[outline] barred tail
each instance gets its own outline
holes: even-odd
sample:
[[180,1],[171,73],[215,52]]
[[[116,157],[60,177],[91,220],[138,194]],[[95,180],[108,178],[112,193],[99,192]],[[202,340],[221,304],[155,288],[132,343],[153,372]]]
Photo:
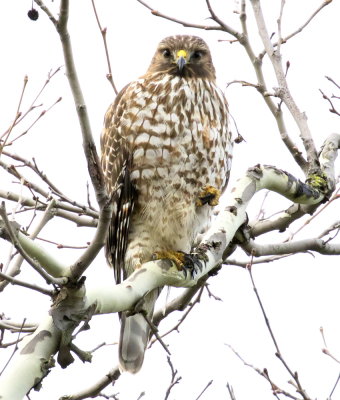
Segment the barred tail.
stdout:
[[137,314],[127,317],[124,312],[121,317],[121,329],[119,347],[119,360],[121,368],[126,371],[133,373],[137,373],[142,366],[145,352],[148,341],[150,330],[149,326],[142,314]]
[[[119,360],[121,369],[133,373],[137,373],[141,368],[144,360],[144,356],[150,335],[150,327],[142,314],[138,313],[131,316],[127,316],[126,313],[122,313],[121,318],[121,326],[119,346]],[[152,317],[155,303],[161,290],[159,289],[153,290],[145,296],[143,306],[148,316],[149,320],[152,320]]]

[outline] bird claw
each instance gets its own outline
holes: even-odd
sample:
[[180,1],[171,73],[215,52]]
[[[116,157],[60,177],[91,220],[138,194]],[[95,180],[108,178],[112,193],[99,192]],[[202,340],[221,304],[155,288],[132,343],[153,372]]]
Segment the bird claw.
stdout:
[[214,206],[218,205],[220,196],[221,196],[221,191],[216,188],[208,185],[203,188],[203,190],[199,193],[198,198],[196,201],[196,207],[200,207],[208,203],[210,206]]
[[185,253],[181,251],[174,251],[164,250],[162,251],[154,252],[153,259],[169,259],[174,262],[178,270],[184,273],[185,278],[187,278],[189,272],[192,279],[198,272],[202,272],[203,268],[203,263],[204,259],[200,255],[199,253]]
[[195,253],[183,253],[184,255],[184,264],[182,269],[186,279],[188,275],[189,272],[191,274],[191,278],[192,278],[196,275],[203,270],[203,266],[202,259],[200,259],[199,254]]

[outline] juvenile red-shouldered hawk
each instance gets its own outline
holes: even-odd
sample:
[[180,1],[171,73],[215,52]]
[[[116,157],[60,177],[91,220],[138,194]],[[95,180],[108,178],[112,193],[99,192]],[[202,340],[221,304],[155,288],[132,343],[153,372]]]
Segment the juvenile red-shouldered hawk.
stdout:
[[[171,36],[161,41],[145,75],[129,84],[121,91],[105,115],[105,124],[102,137],[102,165],[108,192],[113,193],[119,187],[113,196],[114,212],[106,243],[106,256],[110,265],[114,267],[116,282],[120,282],[143,264],[153,258],[171,258],[177,265],[185,268],[185,253],[189,252],[198,233],[209,223],[212,207],[218,203],[218,197],[226,186],[230,172],[232,143],[228,125],[228,115],[227,102],[215,82],[215,71],[208,46],[201,38],[193,36]],[[141,368],[150,331],[148,324],[142,314],[128,316],[123,313],[121,317],[121,332],[119,348],[119,356],[122,369],[135,373]],[[151,317],[159,290],[154,290],[145,297],[145,311]]]

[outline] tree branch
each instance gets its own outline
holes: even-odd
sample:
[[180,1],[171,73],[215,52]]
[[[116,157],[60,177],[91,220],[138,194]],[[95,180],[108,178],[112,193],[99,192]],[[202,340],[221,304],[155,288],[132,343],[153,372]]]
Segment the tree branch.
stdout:
[[[98,211],[83,204],[81,204],[74,200],[69,198],[58,189],[53,183],[38,167],[34,158],[33,157],[33,162],[30,161],[21,156],[4,151],[2,154],[14,160],[22,162],[26,166],[32,170],[41,179],[48,185],[49,191],[52,191],[52,193],[60,198],[64,202],[59,204],[60,208],[62,208],[66,210],[75,212],[79,214],[84,214],[90,216],[94,218],[98,218]],[[16,174],[12,174],[18,178],[23,178],[27,187],[34,188],[33,184],[26,179],[26,178],[19,174],[17,169],[15,169]],[[48,198],[51,194],[41,189],[39,193]],[[71,207],[67,207],[69,206],[62,203],[70,203]],[[8,165],[6,169],[11,166]]]
[[9,275],[4,274],[0,271],[0,278],[7,281],[12,284],[24,287],[38,292],[51,297],[54,293],[52,290],[46,289],[35,284],[31,284],[31,283],[16,279]]
[[59,20],[51,19],[51,14],[41,0],[35,0],[41,9],[49,16],[55,27],[59,35],[61,41],[66,69],[66,73],[73,97],[83,138],[83,146],[88,166],[89,173],[95,192],[98,203],[100,207],[104,206],[108,199],[103,179],[103,174],[101,168],[99,159],[93,137],[87,110],[74,62],[73,53],[69,33],[67,27],[69,12],[69,0],[61,0],[60,7]]
[[282,109],[274,103],[272,96],[268,95],[269,92],[266,83],[263,72],[262,63],[262,57],[256,57],[254,52],[250,44],[247,26],[246,2],[242,0],[241,7],[240,18],[242,29],[242,39],[240,43],[244,48],[254,69],[258,81],[256,88],[263,98],[267,106],[275,119],[282,140],[285,145],[299,166],[306,172],[308,167],[306,161],[299,150],[298,146],[293,142],[288,133],[283,116]]
[[33,334],[25,337],[19,345],[19,349],[14,356],[10,364],[2,374],[0,378],[0,395],[2,400],[22,400],[32,387],[38,386],[43,377],[47,375],[50,369],[55,364],[52,355],[56,352],[60,338],[60,332],[54,325],[51,317],[47,316],[42,322]]
[[[81,318],[89,319],[94,314],[111,313],[131,309],[134,305],[144,294],[157,287],[166,285],[181,287],[192,287],[213,268],[220,264],[223,260],[225,250],[232,239],[240,225],[246,221],[245,209],[255,193],[264,188],[275,191],[297,202],[317,204],[324,198],[323,192],[299,181],[289,174],[272,167],[259,165],[248,170],[247,175],[239,180],[236,187],[232,190],[225,209],[220,212],[215,221],[203,238],[201,243],[192,255],[197,256],[197,266],[190,271],[186,268],[179,271],[176,265],[170,260],[161,260],[148,262],[135,272],[119,285],[112,286],[111,282],[105,282],[100,286],[84,288],[83,281],[74,286],[62,289],[56,300],[51,313],[57,327],[63,331],[63,347],[68,346],[67,338],[71,338],[71,332],[79,323]],[[27,250],[30,255],[35,254],[37,260],[41,261],[42,255],[35,242],[30,241]],[[56,350],[55,346],[50,345],[44,359],[49,358]],[[27,368],[27,363],[23,360],[19,363],[22,368]],[[29,388],[24,384],[20,386],[27,392]],[[14,369],[16,377],[20,378],[20,368],[19,373]],[[8,397],[3,398],[14,400],[20,397]],[[14,374],[11,366],[9,375]],[[13,241],[18,241],[14,236]],[[4,386],[1,381],[0,387]],[[52,334],[48,337],[56,336]],[[14,368],[18,365],[14,363]]]
[[310,238],[312,239],[306,239],[293,242],[268,244],[260,244],[256,243],[252,240],[249,240],[246,244],[242,244],[242,248],[243,248],[250,254],[252,254],[257,257],[259,256],[274,255],[282,255],[293,254],[310,251],[314,251],[321,254],[330,255],[340,255],[340,244],[333,244],[325,243],[325,241],[320,239]]
[[[75,223],[78,226],[96,227],[97,223],[96,219],[79,216],[82,212],[81,210],[76,207],[71,207],[60,202],[56,200],[55,205],[55,209],[54,211],[56,216],[60,217]],[[9,191],[5,191],[0,189],[0,197],[14,202],[20,202],[21,206],[26,206],[36,210],[45,211],[48,205],[38,199],[34,200],[28,197],[22,196],[15,193]],[[71,211],[64,211],[65,208]]]
[[300,135],[307,155],[307,161],[309,165],[309,173],[316,173],[319,169],[316,148],[308,126],[306,114],[300,111],[289,90],[284,70],[282,66],[280,50],[278,45],[276,51],[272,44],[267,30],[262,11],[260,1],[258,0],[251,0],[256,21],[261,39],[273,66],[275,72],[279,87],[277,90],[277,94],[285,104],[293,117],[300,131]]
[[[54,201],[52,200],[49,204],[37,226],[35,228],[30,235],[30,239],[34,240],[48,222],[52,219],[54,215],[52,210],[54,206]],[[24,259],[21,255],[17,255],[15,262],[11,266],[11,267],[7,272],[6,268],[4,271],[10,278],[15,276],[19,274],[21,265]],[[10,281],[7,277],[5,281],[0,282],[0,292],[4,290],[4,289]]]
[[[43,262],[42,266],[38,260],[32,256],[31,248],[25,249],[25,239],[24,241],[25,235],[19,233],[14,231],[12,225],[8,220],[4,202],[2,202],[0,209],[0,217],[2,218],[2,222],[0,218],[0,235],[12,242],[22,257],[45,279],[47,283],[51,283],[59,285],[64,283],[67,281],[63,278],[53,278],[50,274],[44,271],[49,269],[49,266],[46,266]],[[39,254],[40,262],[44,258]],[[33,254],[36,247],[33,245]],[[21,240],[18,239],[21,235]]]
[[[291,368],[288,365],[279,348],[278,343],[276,339],[265,310],[261,299],[254,281],[251,264],[249,264],[247,270],[248,268],[249,275],[252,283],[253,289],[261,309],[262,314],[265,320],[265,323],[273,343],[276,350],[275,354],[284,366],[288,373],[290,374],[294,381],[297,392],[302,396],[304,400],[311,400],[310,396],[306,392],[302,387],[300,381],[299,377],[297,372],[293,372]],[[265,374],[270,382],[269,375],[267,370],[264,370]]]
[[[303,31],[307,26],[316,16],[325,6],[329,5],[332,1],[333,0],[323,0],[321,4],[312,14],[306,21],[306,22],[293,32],[283,38],[282,38],[281,42],[282,44],[287,42],[290,39]],[[277,46],[278,43],[276,41],[273,45],[273,46]]]
[[[266,219],[268,220],[250,222],[249,225],[251,228],[251,236],[255,237],[273,230],[283,231],[293,222],[306,214],[313,214],[319,204],[311,205],[304,205],[294,204],[273,219]],[[327,182],[323,181],[326,186],[322,189],[325,191],[327,199],[335,188],[335,181],[334,164],[337,156],[337,152],[340,147],[340,134],[331,134],[325,141],[320,153],[319,160],[322,172],[327,179]]]
[[195,24],[174,18],[166,15],[154,9],[145,2],[142,0],[136,0],[142,5],[150,10],[152,14],[158,17],[166,19],[184,26],[185,27],[189,27],[198,29],[209,30],[224,30],[221,26],[217,25],[215,26],[203,25]]
[[46,270],[49,274],[42,273],[44,278],[49,282],[59,285],[65,284],[68,280],[60,277],[67,277],[70,273],[69,269],[50,255],[45,249],[29,238],[18,230],[17,226],[15,230],[11,226],[16,223],[8,222],[7,216],[4,218],[5,213],[0,210],[3,220],[0,220],[0,237],[13,243],[25,260],[30,263],[41,272],[41,270]]
[[113,385],[114,383],[119,377],[121,373],[118,366],[111,370],[102,378],[94,384],[89,387],[74,394],[62,397],[60,400],[80,400],[97,397],[100,392],[105,388],[111,384]]
[[116,95],[118,94],[118,91],[113,80],[112,73],[110,58],[106,38],[107,28],[102,28],[98,15],[95,4],[95,0],[91,0],[95,16],[99,29],[101,33],[105,52],[108,69],[108,72],[106,76],[112,87]]

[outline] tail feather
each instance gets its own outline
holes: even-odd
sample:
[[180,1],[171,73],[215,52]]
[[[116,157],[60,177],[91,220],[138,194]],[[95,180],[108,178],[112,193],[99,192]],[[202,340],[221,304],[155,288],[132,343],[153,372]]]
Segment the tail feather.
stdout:
[[132,373],[137,373],[140,369],[143,363],[146,348],[148,341],[150,330],[149,326],[142,314],[137,314],[128,317],[123,312],[121,320],[121,333],[119,345],[119,359],[121,368]]
[[[142,314],[138,313],[131,316],[127,316],[126,313],[121,313],[121,326],[119,346],[119,360],[121,369],[133,373],[137,373],[142,366],[144,360],[144,356],[150,335],[150,326]],[[153,290],[144,297],[143,307],[150,321],[152,318],[154,306],[161,289],[157,289]]]

